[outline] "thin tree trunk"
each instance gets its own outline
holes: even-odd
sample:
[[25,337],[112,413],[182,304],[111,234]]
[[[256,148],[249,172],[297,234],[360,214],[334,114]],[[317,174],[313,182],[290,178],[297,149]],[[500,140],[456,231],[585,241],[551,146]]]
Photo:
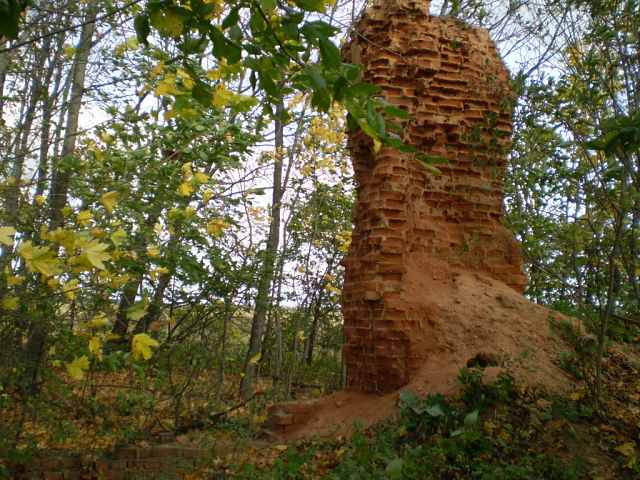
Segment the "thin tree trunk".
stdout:
[[215,392],[215,399],[216,403],[220,403],[224,388],[224,383],[226,371],[227,342],[228,336],[228,329],[229,323],[233,314],[232,301],[231,294],[225,298],[225,313],[223,323],[223,332],[221,342],[220,357],[220,367],[218,377],[218,383]]
[[[97,0],[92,0],[88,3],[86,17],[88,22],[83,26],[73,66],[71,93],[61,157],[63,162],[67,161],[75,152],[75,147],[78,130],[78,124],[84,89],[88,59],[93,45],[92,39],[95,31],[95,20],[97,13]],[[67,164],[60,167],[54,168],[53,177],[51,183],[49,229],[53,230],[62,225],[65,220],[61,209],[66,205],[71,171]]]
[[283,192],[282,177],[282,167],[284,140],[283,123],[281,118],[284,108],[282,100],[277,107],[275,126],[275,136],[276,158],[274,165],[273,189],[270,228],[268,241],[264,254],[264,262],[261,270],[256,301],[247,353],[243,369],[243,375],[240,386],[240,396],[244,399],[251,397],[253,388],[252,384],[255,375],[256,367],[254,359],[261,349],[263,330],[269,303],[269,293],[274,271],[275,262],[277,255],[280,233],[281,204]]
[[[86,17],[89,22],[82,29],[79,45],[71,74],[73,78],[72,93],[69,106],[63,148],[63,159],[72,155],[75,150],[75,142],[78,130],[78,121],[84,88],[86,67],[92,46],[92,38],[95,30],[96,4],[97,0],[91,0],[87,7]],[[33,317],[29,330],[29,339],[25,347],[26,363],[23,375],[27,388],[31,389],[36,388],[38,368],[46,348],[47,338],[47,328],[45,322],[48,315]],[[58,170],[52,180],[50,206],[49,229],[52,230],[63,224],[62,208],[67,202],[67,192],[70,175],[68,170]]]

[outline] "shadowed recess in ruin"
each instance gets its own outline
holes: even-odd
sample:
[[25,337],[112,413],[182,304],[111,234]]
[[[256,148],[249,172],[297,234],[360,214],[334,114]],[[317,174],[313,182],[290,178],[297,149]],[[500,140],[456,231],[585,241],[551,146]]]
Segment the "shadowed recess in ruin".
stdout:
[[428,270],[442,262],[454,268],[477,272],[504,283],[519,293],[523,292],[527,282],[518,245],[503,225],[503,177],[512,130],[511,109],[513,98],[509,74],[487,32],[450,18],[430,16],[429,1],[381,1],[366,10],[358,22],[348,44],[343,47],[343,60],[363,66],[362,79],[382,88],[381,95],[391,104],[405,109],[414,119],[404,124],[405,140],[429,156],[445,158],[449,163],[438,164],[439,174],[427,169],[412,156],[384,146],[376,152],[372,143],[362,132],[349,137],[357,187],[357,201],[353,215],[354,229],[351,248],[344,262],[346,268],[343,295],[345,334],[344,356],[348,371],[348,386],[366,391],[388,393],[406,384],[425,359],[435,352],[430,329],[439,319],[426,316],[419,303],[430,292],[407,288],[409,276],[436,274]]

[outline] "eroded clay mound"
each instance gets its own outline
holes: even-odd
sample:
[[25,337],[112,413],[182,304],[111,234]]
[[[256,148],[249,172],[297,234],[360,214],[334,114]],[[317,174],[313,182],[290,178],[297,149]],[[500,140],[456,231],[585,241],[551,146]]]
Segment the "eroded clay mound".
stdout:
[[316,412],[305,427],[289,436],[291,440],[321,436],[348,434],[356,420],[367,427],[388,419],[397,411],[397,401],[402,391],[408,390],[420,395],[440,393],[457,394],[460,388],[457,378],[462,367],[484,367],[486,379],[493,380],[501,369],[514,374],[517,381],[528,386],[539,386],[552,392],[563,393],[574,389],[573,382],[556,364],[567,345],[552,330],[552,322],[571,322],[575,320],[532,303],[509,287],[485,274],[449,266],[446,262],[427,258],[411,258],[403,283],[409,303],[410,315],[421,328],[413,339],[415,349],[422,349],[423,361],[407,384],[388,394],[365,392],[352,388],[319,400]]

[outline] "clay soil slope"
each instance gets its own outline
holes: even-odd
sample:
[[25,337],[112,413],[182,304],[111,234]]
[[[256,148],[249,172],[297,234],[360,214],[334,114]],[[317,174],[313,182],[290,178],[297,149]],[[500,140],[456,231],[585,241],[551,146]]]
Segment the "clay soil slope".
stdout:
[[572,381],[556,364],[562,350],[569,347],[552,331],[552,324],[564,321],[577,325],[577,321],[533,303],[506,285],[480,272],[454,268],[443,261],[432,258],[413,258],[403,280],[405,298],[411,307],[410,315],[419,321],[422,338],[414,339],[424,359],[419,369],[413,372],[407,385],[387,395],[365,393],[354,390],[345,390],[320,400],[316,414],[303,429],[290,435],[289,440],[318,436],[323,437],[348,434],[356,419],[367,427],[388,419],[397,411],[397,400],[402,391],[409,390],[419,395],[436,393],[456,394],[458,390],[457,376],[461,367],[484,367],[487,379],[493,379],[500,370],[508,369],[524,385],[541,386],[553,392],[564,393],[574,387]]

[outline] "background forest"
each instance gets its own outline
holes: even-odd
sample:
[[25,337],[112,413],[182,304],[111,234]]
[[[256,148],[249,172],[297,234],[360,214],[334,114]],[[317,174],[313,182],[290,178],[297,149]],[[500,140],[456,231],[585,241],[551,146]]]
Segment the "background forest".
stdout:
[[[349,247],[354,189],[344,129],[361,127],[375,140],[411,152],[392,120],[404,114],[376,97],[374,87],[357,82],[358,68],[340,63],[339,46],[365,4],[360,1],[291,0],[80,0],[0,0],[0,369],[0,460],[21,462],[33,448],[59,448],[90,432],[92,448],[106,448],[162,430],[179,429],[206,419],[257,393],[270,400],[290,399],[301,391],[318,394],[340,389],[346,375],[341,360],[341,259]],[[530,283],[526,295],[536,302],[582,319],[597,341],[575,340],[583,359],[575,364],[596,399],[602,392],[602,360],[610,338],[633,343],[639,339],[640,261],[640,7],[637,0],[433,1],[433,14],[450,15],[489,29],[512,73],[518,93],[512,153],[505,181],[507,224],[521,242]],[[257,407],[253,421],[263,419],[265,410]]]

